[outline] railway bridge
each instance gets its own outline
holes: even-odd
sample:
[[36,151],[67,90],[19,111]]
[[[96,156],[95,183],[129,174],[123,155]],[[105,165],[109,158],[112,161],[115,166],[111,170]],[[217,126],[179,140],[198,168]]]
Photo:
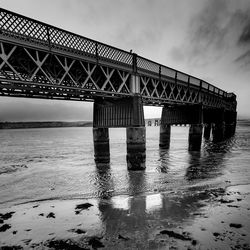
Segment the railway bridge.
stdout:
[[203,80],[129,52],[108,45],[61,29],[1,8],[0,13],[0,95],[10,97],[40,98],[65,100],[88,101],[94,102],[93,121],[93,130],[95,157],[96,162],[109,162],[110,158],[108,127],[126,127],[127,135],[127,155],[128,169],[144,169],[146,156],[145,125],[143,105],[163,106],[161,118],[159,146],[169,148],[171,125],[186,124],[190,125],[189,132],[189,150],[199,150],[201,146],[202,135],[208,139],[212,133],[214,140],[222,140],[234,134],[236,123],[236,94],[226,92]]

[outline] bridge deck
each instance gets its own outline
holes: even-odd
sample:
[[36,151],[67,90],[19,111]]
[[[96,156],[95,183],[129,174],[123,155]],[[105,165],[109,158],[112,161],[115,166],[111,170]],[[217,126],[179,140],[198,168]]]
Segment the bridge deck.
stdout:
[[[145,104],[158,106],[168,104],[190,104],[203,103],[206,107],[221,108],[236,110],[236,96],[232,93],[228,93],[200,79],[152,61],[135,54],[93,40],[55,27],[9,11],[1,8],[0,13],[0,95],[6,96],[37,98],[49,98],[91,101],[99,96],[112,98],[130,96],[136,93],[141,95]],[[139,84],[138,88],[131,86],[131,76],[137,76]]]

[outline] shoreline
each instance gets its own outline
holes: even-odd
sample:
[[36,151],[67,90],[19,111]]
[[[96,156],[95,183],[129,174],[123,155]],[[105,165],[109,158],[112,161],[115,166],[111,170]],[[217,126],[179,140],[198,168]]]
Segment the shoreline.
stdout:
[[[229,185],[225,188],[213,188],[196,191],[190,190],[180,193],[156,193],[147,195],[143,194],[132,196],[120,196],[86,199],[63,200],[37,201],[30,203],[16,205],[5,209],[1,209],[0,213],[3,221],[0,225],[1,247],[7,246],[28,249],[64,249],[68,247],[74,247],[78,249],[164,249],[204,249],[210,248],[215,249],[250,249],[249,235],[250,229],[250,223],[247,219],[250,214],[250,185]],[[8,225],[4,231],[3,225]]]

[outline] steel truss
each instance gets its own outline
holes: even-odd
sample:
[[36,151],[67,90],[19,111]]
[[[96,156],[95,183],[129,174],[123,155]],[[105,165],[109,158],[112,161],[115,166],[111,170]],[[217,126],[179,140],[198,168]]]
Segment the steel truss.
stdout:
[[200,79],[141,57],[137,55],[72,33],[32,19],[0,8],[0,95],[4,96],[59,99],[89,101],[93,101],[96,97],[117,98],[134,95],[132,77],[136,75],[139,79],[139,93],[143,98],[143,102],[147,105],[174,105],[202,103],[205,107],[216,108],[222,108],[228,110],[236,110],[236,96],[232,93],[228,93]]
[[121,96],[131,95],[129,87],[129,79],[130,73],[120,69],[111,68],[106,66],[68,57],[62,55],[25,47],[18,46],[13,44],[0,42],[0,47],[1,51],[0,58],[0,94],[10,96],[45,98],[79,100],[92,100],[96,96]]

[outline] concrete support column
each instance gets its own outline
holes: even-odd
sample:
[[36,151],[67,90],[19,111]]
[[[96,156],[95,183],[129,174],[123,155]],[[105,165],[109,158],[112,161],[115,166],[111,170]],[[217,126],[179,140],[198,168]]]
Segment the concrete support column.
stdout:
[[208,140],[209,138],[210,140],[211,128],[211,123],[207,123],[209,124],[205,124],[204,129],[204,138]]
[[234,135],[235,133],[235,123],[230,123],[232,124],[225,124],[225,138],[228,138]]
[[222,122],[214,124],[212,131],[213,137],[213,141],[217,142],[221,141],[225,139],[225,122]]
[[163,148],[169,148],[170,144],[171,129],[171,125],[169,124],[161,124],[160,127],[160,133],[159,146]]
[[108,128],[102,128],[94,127],[93,130],[94,149],[94,155],[96,163],[109,163],[110,161],[110,156],[109,137],[109,132]]
[[189,130],[189,151],[196,151],[200,150],[201,146],[202,138],[203,125],[201,124],[191,124]]
[[146,130],[144,126],[140,126],[142,127],[129,127],[126,129],[127,137],[127,164],[128,170],[141,170],[145,169],[146,153]]

